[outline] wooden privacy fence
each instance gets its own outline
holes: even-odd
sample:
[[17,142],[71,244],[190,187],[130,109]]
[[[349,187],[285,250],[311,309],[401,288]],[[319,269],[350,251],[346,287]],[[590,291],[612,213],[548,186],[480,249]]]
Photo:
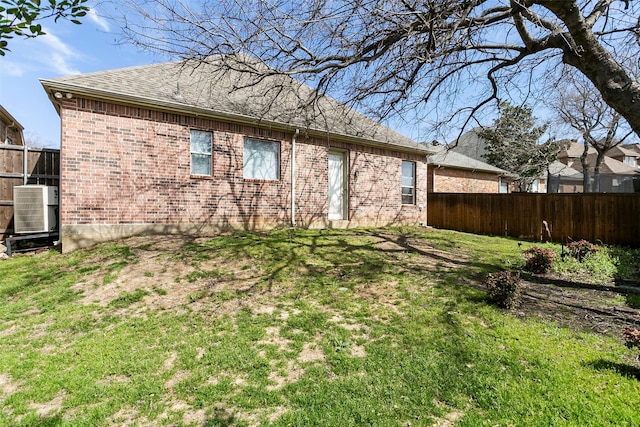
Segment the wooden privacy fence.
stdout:
[[1,241],[13,233],[13,187],[17,185],[30,184],[36,184],[52,186],[59,186],[60,151],[55,149],[40,149],[9,145],[0,145],[0,237]]
[[[640,247],[640,193],[538,194],[532,193],[491,194],[431,193],[428,196],[428,224],[437,228],[468,232],[478,234],[508,236],[529,240],[563,242],[574,240],[585,239],[589,241],[626,246]],[[545,229],[544,222],[548,224],[549,234]]]

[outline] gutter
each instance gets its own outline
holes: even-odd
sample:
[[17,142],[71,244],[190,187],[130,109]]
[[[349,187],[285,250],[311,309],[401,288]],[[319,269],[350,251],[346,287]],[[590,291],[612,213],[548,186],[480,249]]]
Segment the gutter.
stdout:
[[295,193],[296,189],[295,185],[296,181],[296,158],[295,153],[296,145],[296,141],[299,134],[299,130],[297,127],[291,141],[291,226],[295,228],[296,226],[296,217],[295,219],[296,212],[296,208]]

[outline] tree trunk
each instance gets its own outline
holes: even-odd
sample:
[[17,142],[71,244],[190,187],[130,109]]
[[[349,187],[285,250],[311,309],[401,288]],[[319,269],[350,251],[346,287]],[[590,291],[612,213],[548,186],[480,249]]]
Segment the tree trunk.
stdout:
[[603,151],[598,150],[598,156],[597,154],[596,162],[594,168],[594,192],[599,192],[601,191],[600,180],[600,167],[604,160],[605,152]]
[[587,193],[591,192],[591,184],[589,171],[588,166],[587,159],[589,144],[585,137],[584,145],[584,149],[582,154],[580,158],[581,163],[583,172],[583,193]]
[[627,121],[636,134],[640,137],[640,85],[632,79],[624,69],[600,43],[584,19],[575,1],[540,0],[536,2],[551,11],[566,25],[570,37],[561,36],[567,40],[562,46],[564,54],[562,61],[576,68],[590,80],[602,95],[606,103],[621,114]]

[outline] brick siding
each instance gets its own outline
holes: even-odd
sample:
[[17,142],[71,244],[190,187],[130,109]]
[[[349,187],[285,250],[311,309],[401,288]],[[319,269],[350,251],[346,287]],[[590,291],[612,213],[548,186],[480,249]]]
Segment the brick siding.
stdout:
[[459,169],[434,167],[430,165],[428,175],[428,192],[435,192],[460,193],[499,193],[499,185],[500,179],[498,175],[486,172],[474,171]]
[[[61,220],[63,227],[73,225],[172,224],[207,224],[220,227],[252,229],[290,224],[291,168],[290,153],[293,134],[249,125],[242,125],[80,98],[63,100],[61,111],[62,127],[61,162]],[[355,225],[369,225],[411,223],[426,222],[426,164],[422,156],[308,137],[302,131],[297,139],[296,162],[296,219],[300,226],[326,226],[328,213],[328,149],[341,149],[348,152],[349,222]],[[245,136],[280,142],[280,179],[276,181],[243,179],[243,142]],[[190,164],[190,129],[209,131],[213,136],[213,176],[192,176]],[[417,196],[415,206],[401,205],[401,160],[417,161]]]

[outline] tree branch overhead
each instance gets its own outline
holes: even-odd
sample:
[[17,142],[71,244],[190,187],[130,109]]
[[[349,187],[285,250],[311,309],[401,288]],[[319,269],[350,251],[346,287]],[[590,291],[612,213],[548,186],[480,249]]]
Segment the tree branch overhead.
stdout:
[[608,0],[470,0],[459,2],[444,0],[319,0],[295,4],[285,0],[221,0],[204,2],[197,10],[190,3],[173,0],[126,1],[125,16],[113,16],[121,25],[124,39],[145,48],[185,59],[202,59],[215,54],[241,53],[267,63],[266,72],[289,75],[381,119],[386,115],[420,111],[437,113],[440,117],[433,125],[469,123],[469,114],[482,115],[483,106],[504,98],[520,104],[544,91],[545,79],[557,72],[560,61],[570,65],[592,82],[609,106],[626,119],[636,134],[640,133],[640,86],[634,76],[639,50],[640,2]]

